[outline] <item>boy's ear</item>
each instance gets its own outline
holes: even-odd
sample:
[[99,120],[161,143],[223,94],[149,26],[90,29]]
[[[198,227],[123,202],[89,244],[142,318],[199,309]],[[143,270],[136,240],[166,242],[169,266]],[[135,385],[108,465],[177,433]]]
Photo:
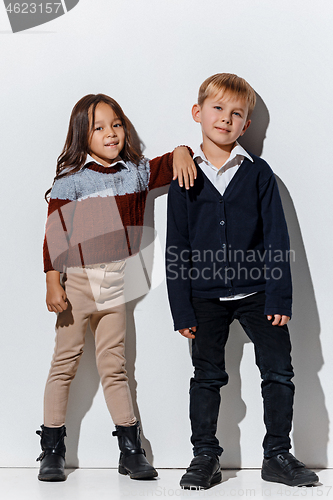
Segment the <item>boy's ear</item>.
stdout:
[[242,136],[249,127],[251,123],[251,120],[248,120],[245,124],[241,133],[240,136]]
[[201,123],[201,109],[199,105],[198,104],[194,104],[192,108],[192,116],[195,122],[200,123]]

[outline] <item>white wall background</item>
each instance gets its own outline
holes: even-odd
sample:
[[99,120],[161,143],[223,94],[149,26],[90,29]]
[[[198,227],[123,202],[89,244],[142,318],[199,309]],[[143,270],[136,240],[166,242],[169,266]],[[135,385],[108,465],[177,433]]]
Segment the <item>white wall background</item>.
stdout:
[[[44,302],[45,289],[41,250],[47,206],[42,197],[54,178],[56,159],[64,143],[70,112],[76,101],[87,93],[103,92],[119,100],[146,146],[145,155],[152,157],[172,149],[179,144],[187,144],[195,148],[200,140],[200,131],[189,115],[200,84],[206,77],[217,72],[233,72],[245,77],[262,98],[257,113],[258,129],[253,128],[248,145],[255,152],[263,148],[262,155],[269,162],[279,178],[293,246],[298,252],[293,270],[295,294],[294,317],[290,325],[297,385],[293,439],[295,454],[310,466],[333,467],[333,451],[329,441],[329,416],[333,407],[331,350],[333,346],[332,333],[332,117],[333,41],[331,0],[205,0],[93,0],[82,0],[65,16],[26,32],[12,34],[4,8],[0,4],[1,130],[1,291],[2,321],[0,375],[1,391],[0,466],[34,466],[40,443],[34,432],[42,422],[43,391],[53,350],[55,316],[47,312]],[[188,342],[173,332],[164,281],[141,300],[130,303],[128,318],[128,369],[138,414],[143,426],[145,446],[156,467],[186,467],[191,457],[190,430],[188,419],[188,380],[191,374]],[[236,324],[232,329],[227,352],[227,367],[231,381],[223,392],[218,434],[225,449],[221,464],[228,467],[259,467],[262,459],[261,443],[264,432],[259,379],[251,345]],[[85,467],[115,467],[118,459],[116,440],[110,436],[113,426],[105,405],[95,366],[92,341],[88,336],[86,350],[72,388],[68,412],[67,464]],[[148,205],[148,218],[155,218],[155,226],[162,249],[165,241],[166,198],[164,194]]]

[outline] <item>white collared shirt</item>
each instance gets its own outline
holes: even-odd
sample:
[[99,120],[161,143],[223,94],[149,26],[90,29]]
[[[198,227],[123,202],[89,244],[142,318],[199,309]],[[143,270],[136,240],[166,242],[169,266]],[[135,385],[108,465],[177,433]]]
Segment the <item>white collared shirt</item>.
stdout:
[[[201,169],[219,192],[223,195],[228,185],[241,165],[245,157],[253,162],[252,158],[240,144],[236,143],[235,147],[232,150],[228,159],[219,169],[210,163],[203,152],[201,146],[194,152],[194,158]],[[243,293],[232,296],[224,297],[220,297],[220,301],[237,300],[247,297],[256,293],[254,292],[249,294]]]
[[232,150],[228,159],[219,169],[210,163],[203,152],[201,146],[195,151],[194,158],[200,167],[218,191],[223,195],[225,190],[233,177],[241,165],[245,157],[253,162],[252,158],[242,146],[237,142],[235,146]]
[[[109,168],[107,167],[106,167],[99,162],[93,158],[88,154],[87,155],[86,160],[83,166],[87,164],[88,163],[93,162],[98,164],[99,165],[103,166],[105,168]],[[127,166],[125,161],[121,159],[121,160],[116,161],[116,162],[111,164],[110,167],[112,166],[112,167],[116,165],[117,164],[121,164],[128,170],[129,170],[128,166]]]

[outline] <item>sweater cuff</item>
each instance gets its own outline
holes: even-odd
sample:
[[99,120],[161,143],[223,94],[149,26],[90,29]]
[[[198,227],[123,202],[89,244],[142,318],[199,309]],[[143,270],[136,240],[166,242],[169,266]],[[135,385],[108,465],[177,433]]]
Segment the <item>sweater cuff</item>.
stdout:
[[266,300],[264,312],[265,315],[270,315],[274,316],[275,314],[288,316],[290,319],[292,316],[291,303],[289,303],[289,304],[284,301],[279,301],[277,300],[273,301],[266,298]]
[[177,331],[182,330],[180,329],[190,328],[196,326],[198,326],[198,323],[196,319],[192,317],[188,319],[183,319],[178,322],[174,322],[174,330]]

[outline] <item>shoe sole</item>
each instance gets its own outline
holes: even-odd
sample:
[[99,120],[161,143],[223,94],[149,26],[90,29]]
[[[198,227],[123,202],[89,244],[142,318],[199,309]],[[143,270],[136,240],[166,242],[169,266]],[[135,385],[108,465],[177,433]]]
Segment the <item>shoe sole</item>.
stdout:
[[38,475],[38,480],[43,481],[55,482],[64,481],[66,480],[66,476],[52,475]]
[[262,472],[261,476],[263,480],[270,482],[275,482],[285,484],[289,486],[298,486],[298,487],[315,485],[318,481],[318,479],[303,481],[291,480],[289,481],[277,475],[273,474],[263,474]]
[[158,476],[158,472],[154,469],[149,471],[144,471],[136,473],[132,473],[128,470],[125,468],[121,466],[118,467],[118,472],[123,475],[129,475],[131,479],[152,479]]
[[210,485],[194,484],[193,482],[191,483],[184,481],[180,480],[180,485],[182,489],[193,489],[197,490],[202,489],[207,489],[216,484],[221,482],[222,480],[222,475],[221,471],[217,471],[212,478],[209,484]]

